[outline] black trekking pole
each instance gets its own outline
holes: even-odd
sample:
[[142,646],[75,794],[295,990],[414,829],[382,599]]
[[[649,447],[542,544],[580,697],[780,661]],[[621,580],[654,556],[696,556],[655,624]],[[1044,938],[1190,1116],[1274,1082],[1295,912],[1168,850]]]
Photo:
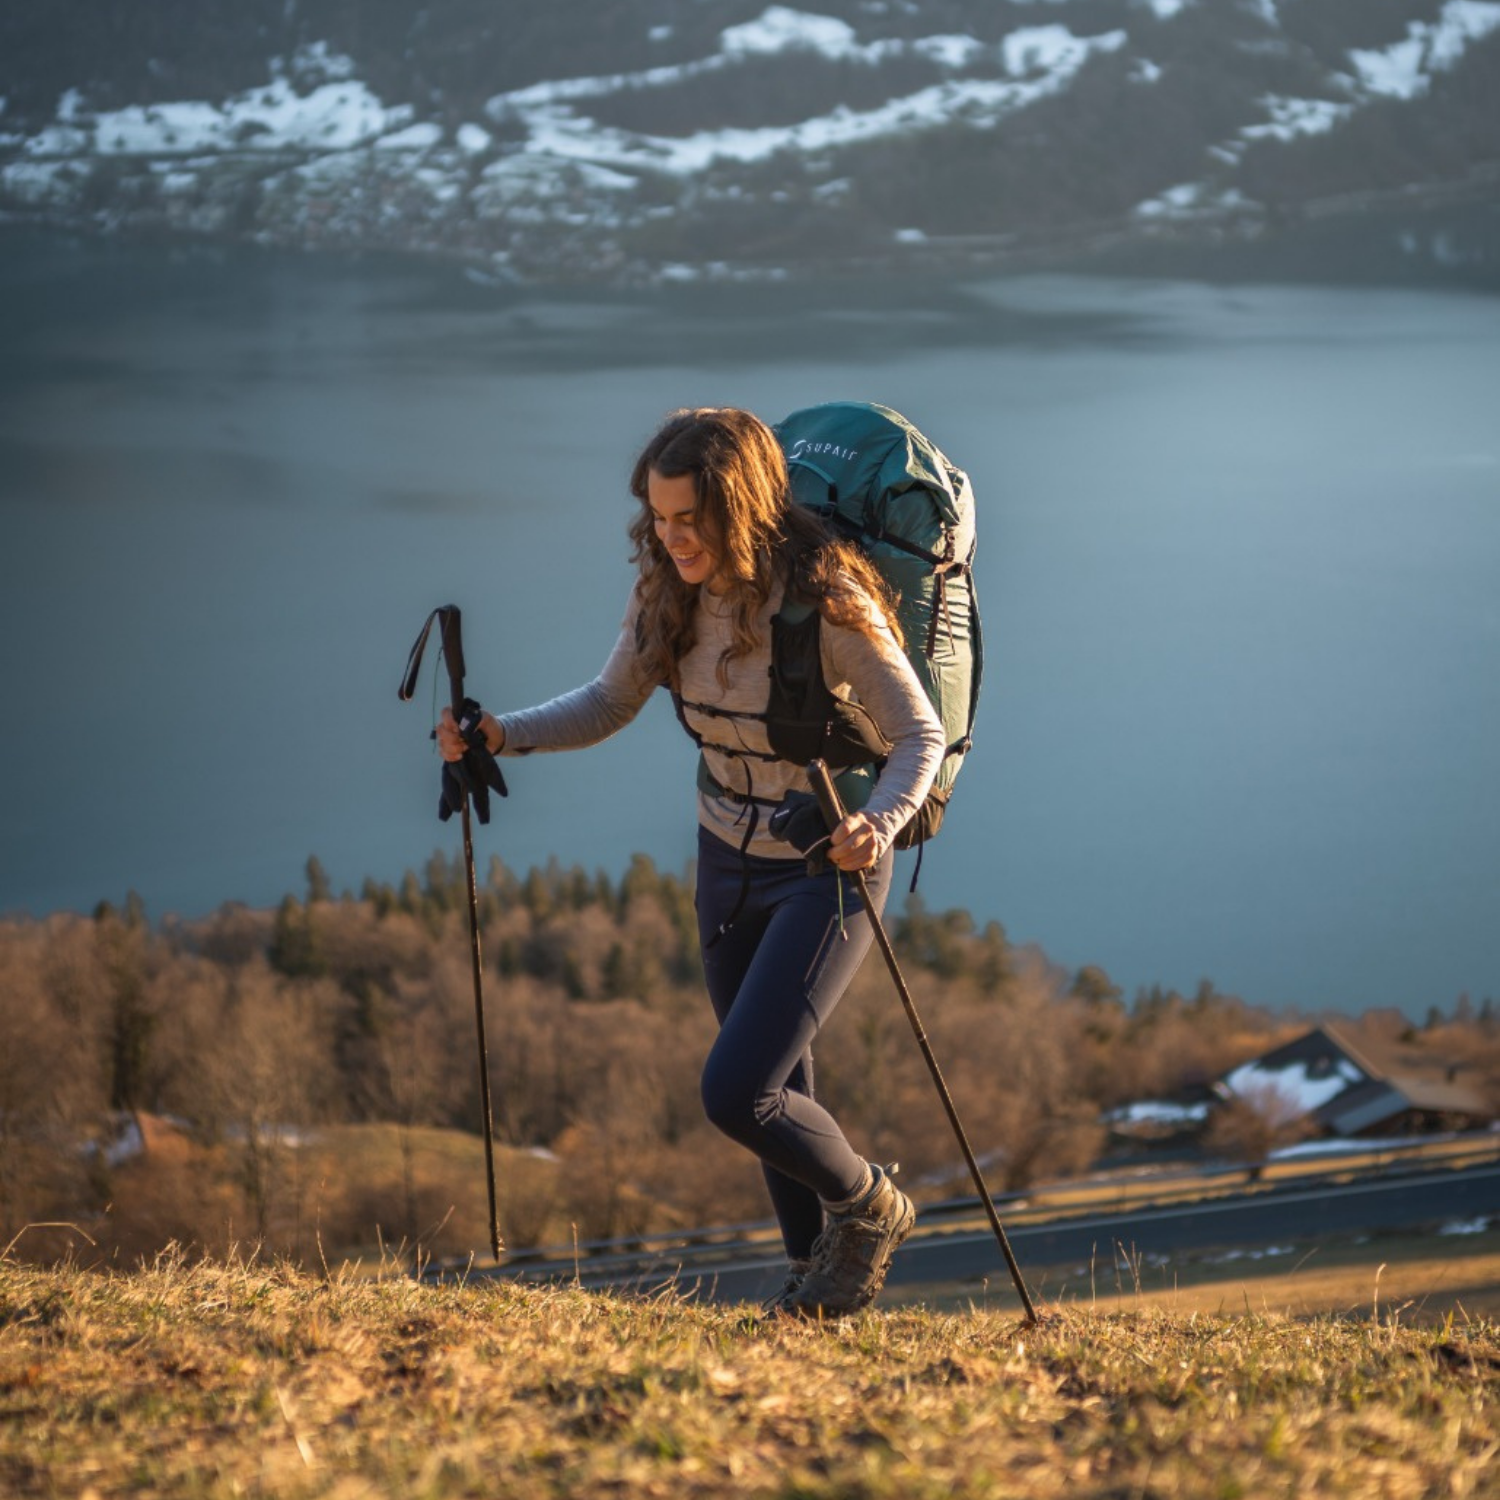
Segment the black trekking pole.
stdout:
[[[1029,1324],[1036,1325],[1040,1320],[956,1109],[899,966],[886,930],[870,899],[864,871],[849,872],[870,921],[877,942],[888,967],[925,1060],[1014,1283]],[[815,758],[807,767],[808,778],[830,832],[843,820],[845,814],[836,788],[824,762]]]
[[[478,747],[471,745],[462,762],[445,765],[439,816],[446,821],[456,806],[460,812],[466,875],[471,961],[478,1045],[480,1093],[488,1193],[490,1245],[497,1263],[503,1250],[498,1223],[491,1100],[484,1013],[482,966],[476,878],[470,810],[471,796],[482,822],[489,822],[488,787],[493,786],[502,796],[508,794],[503,780],[481,737]],[[413,647],[399,692],[402,702],[412,699],[424,647],[434,619],[440,622],[441,648],[449,677],[452,713],[467,738],[478,730],[480,705],[465,697],[463,681],[465,672],[461,635],[461,612],[456,605],[445,605],[433,610]]]

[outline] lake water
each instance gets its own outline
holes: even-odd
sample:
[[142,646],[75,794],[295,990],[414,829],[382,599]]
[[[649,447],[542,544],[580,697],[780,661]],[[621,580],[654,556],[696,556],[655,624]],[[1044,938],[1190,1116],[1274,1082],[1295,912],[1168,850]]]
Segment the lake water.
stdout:
[[[12,233],[0,245],[0,596],[6,642],[0,754],[0,911],[40,914],[140,892],[155,917],[300,892],[310,852],[342,887],[399,877],[458,836],[436,820],[429,667],[417,705],[396,701],[406,651],[431,606],[464,607],[470,688],[492,708],[525,705],[591,677],[611,641],[628,589],[625,480],[635,451],[664,411],[681,404],[742,403],[770,417],[823,398],[872,398],[903,409],[971,472],[979,495],[987,670],[975,749],[921,879],[929,906],[966,906],[1069,968],[1097,962],[1123,987],[1215,985],[1276,1007],[1442,1006],[1500,991],[1500,300],[1462,294],[1028,277],[946,286],[899,283],[554,296],[484,288],[453,267],[105,245]],[[677,870],[691,855],[691,750],[663,702],[606,747],[511,765],[512,796],[475,842],[520,870],[551,857],[619,872],[636,849]]]

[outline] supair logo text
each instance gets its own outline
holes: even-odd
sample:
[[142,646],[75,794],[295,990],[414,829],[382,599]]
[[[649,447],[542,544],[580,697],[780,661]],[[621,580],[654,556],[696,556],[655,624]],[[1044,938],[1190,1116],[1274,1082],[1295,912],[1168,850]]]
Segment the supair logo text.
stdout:
[[816,455],[836,458],[851,462],[859,458],[858,450],[853,450],[828,442],[811,442],[805,439],[797,439],[787,454],[788,462],[794,462],[800,458],[809,457]]

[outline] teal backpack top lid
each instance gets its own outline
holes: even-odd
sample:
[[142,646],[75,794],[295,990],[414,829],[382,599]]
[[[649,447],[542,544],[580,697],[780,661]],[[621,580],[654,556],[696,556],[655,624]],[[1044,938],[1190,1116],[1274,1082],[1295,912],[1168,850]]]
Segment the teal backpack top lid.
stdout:
[[968,477],[905,417],[883,405],[838,401],[794,411],[773,429],[786,454],[793,497],[862,549],[896,594],[906,653],[945,729],[948,751],[926,804],[897,842],[902,848],[917,845],[936,832],[972,736],[982,673],[982,635],[972,568],[975,545],[975,503]]

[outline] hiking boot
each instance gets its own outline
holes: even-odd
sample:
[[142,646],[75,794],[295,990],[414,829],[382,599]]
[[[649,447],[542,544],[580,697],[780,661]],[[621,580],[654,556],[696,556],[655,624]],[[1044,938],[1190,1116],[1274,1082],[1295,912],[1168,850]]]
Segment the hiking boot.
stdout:
[[762,1311],[769,1315],[775,1314],[785,1300],[799,1288],[803,1280],[814,1264],[814,1260],[793,1258],[788,1261],[786,1277],[780,1289],[762,1304]]
[[831,1214],[824,1230],[815,1243],[813,1264],[795,1286],[789,1286],[775,1305],[775,1311],[808,1318],[844,1316],[870,1304],[883,1286],[893,1253],[912,1230],[916,1213],[910,1200],[893,1184],[889,1171],[873,1165],[874,1185],[862,1200],[844,1212]]

